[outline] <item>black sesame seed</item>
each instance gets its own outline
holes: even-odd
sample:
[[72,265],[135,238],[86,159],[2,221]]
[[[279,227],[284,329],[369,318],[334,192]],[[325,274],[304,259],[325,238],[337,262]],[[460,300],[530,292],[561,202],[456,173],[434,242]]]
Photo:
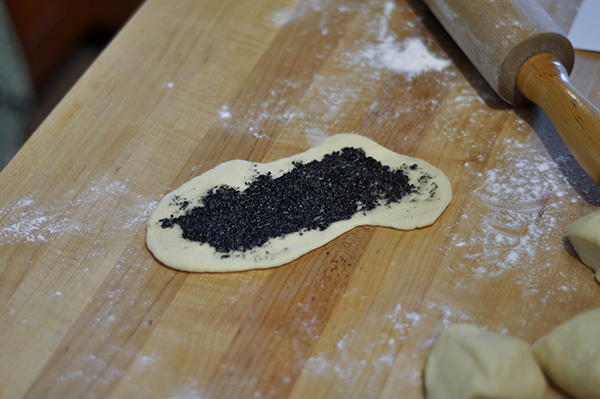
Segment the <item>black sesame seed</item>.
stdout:
[[[247,251],[261,246],[271,239],[293,233],[314,230],[324,230],[334,222],[349,219],[358,212],[364,213],[378,206],[398,202],[406,195],[417,192],[402,168],[393,170],[371,157],[366,156],[363,150],[349,147],[326,155],[322,160],[305,163],[294,162],[292,169],[276,178],[270,173],[262,174],[247,183],[244,191],[225,185],[213,187],[200,201],[200,205],[186,210],[184,215],[159,220],[162,228],[171,228],[175,223],[182,227],[184,239],[210,244],[217,252]],[[185,210],[190,202],[176,197],[173,205]],[[408,169],[415,170],[417,165],[410,165]]]

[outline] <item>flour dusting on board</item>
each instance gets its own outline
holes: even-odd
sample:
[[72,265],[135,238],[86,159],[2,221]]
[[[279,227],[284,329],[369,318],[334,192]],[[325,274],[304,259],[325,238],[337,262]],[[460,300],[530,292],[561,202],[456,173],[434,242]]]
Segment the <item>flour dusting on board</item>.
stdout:
[[[358,378],[367,378],[366,385],[368,389],[365,393],[370,397],[375,397],[376,390],[380,387],[382,376],[387,374],[394,364],[398,352],[410,329],[419,322],[420,316],[403,311],[402,305],[398,304],[392,313],[385,316],[381,321],[382,325],[388,323],[393,323],[391,333],[383,332],[374,337],[365,340],[363,333],[355,329],[351,329],[337,341],[334,347],[310,357],[304,366],[304,373],[314,383],[330,383],[334,380],[336,389],[342,394],[353,387]],[[415,375],[414,384],[419,384],[420,371],[413,366],[409,366],[411,373]]]
[[380,68],[385,68],[396,73],[406,75],[406,77],[411,78],[429,71],[441,71],[451,64],[450,60],[446,58],[441,58],[430,52],[423,41],[420,37],[410,37],[399,43],[395,34],[391,32],[389,26],[391,17],[395,7],[395,3],[387,0],[384,4],[384,10],[378,21],[376,42],[367,44],[356,56],[365,59],[371,67]]
[[[206,393],[204,389],[197,387],[201,384],[197,380],[191,377],[188,377],[186,382],[183,387],[182,386],[178,392],[167,397],[167,399],[211,399],[210,395]],[[152,392],[148,392],[148,396],[152,396]],[[145,387],[139,387],[142,388],[147,388]]]
[[[368,315],[366,326],[359,329],[350,328],[328,347],[323,347],[303,364],[303,378],[307,378],[311,384],[333,385],[340,397],[351,394],[355,388],[357,380],[362,380],[366,388],[363,394],[367,398],[379,397],[381,385],[386,377],[408,382],[414,387],[422,385],[422,369],[424,358],[433,342],[433,335],[429,338],[421,333],[422,329],[429,331],[432,326],[437,330],[456,322],[471,322],[471,317],[445,303],[440,303],[429,300],[423,303],[424,313],[407,310],[400,302],[386,312],[378,314],[372,310]],[[407,345],[406,341],[412,329],[421,329],[414,334],[415,342]],[[336,326],[339,330],[343,331],[343,326]],[[370,329],[367,325],[378,326]]]
[[[310,56],[315,59],[328,59],[321,73],[303,77],[275,78],[271,81],[269,92],[263,94],[261,103],[254,104],[241,115],[229,109],[228,105],[220,105],[218,123],[229,128],[235,128],[258,139],[271,139],[270,129],[280,128],[285,125],[291,131],[305,135],[308,146],[316,146],[332,132],[349,131],[348,124],[356,126],[353,120],[365,112],[383,119],[395,119],[411,115],[412,111],[430,107],[436,104],[435,93],[429,99],[416,99],[408,105],[394,109],[391,114],[382,112],[385,102],[366,102],[365,99],[381,97],[381,80],[384,74],[404,78],[406,82],[402,90],[410,91],[410,82],[418,76],[432,72],[444,72],[430,77],[432,86],[445,84],[446,77],[452,76],[456,72],[448,67],[452,62],[442,53],[435,53],[431,48],[432,39],[418,34],[418,16],[412,15],[410,7],[404,5],[402,9],[393,0],[351,3],[335,6],[321,0],[311,0],[294,7],[274,11],[274,15],[266,16],[265,23],[273,25],[293,24],[299,35],[313,35],[318,31],[321,36],[329,37],[333,34],[340,35],[334,47],[328,40],[316,41]],[[340,34],[339,17],[353,21],[345,27],[347,34]],[[303,100],[300,105],[294,100],[294,96],[301,96]]]
[[[38,203],[34,194],[28,195],[16,201],[5,209],[0,209],[0,217],[4,218],[3,227],[0,228],[0,246],[29,242],[45,242],[57,236],[86,233],[96,234],[102,229],[128,229],[144,224],[149,214],[156,205],[156,201],[147,198],[131,191],[122,181],[110,181],[104,178],[97,182],[94,182],[71,200],[64,201],[57,205],[43,205]],[[111,219],[112,223],[102,223],[102,220],[84,220],[73,216],[78,211],[80,207],[93,207],[93,206],[113,209],[114,213]],[[73,193],[64,193],[68,195]]]
[[[505,149],[499,158],[503,162],[496,167],[492,167],[480,174],[482,179],[474,189],[475,197],[484,206],[475,208],[482,214],[471,214],[467,211],[462,217],[475,221],[475,231],[453,234],[451,245],[458,254],[459,267],[471,267],[474,278],[478,279],[499,277],[509,273],[516,279],[523,295],[540,294],[551,288],[538,284],[556,264],[551,261],[540,261],[539,259],[551,259],[544,255],[555,252],[558,256],[564,252],[564,229],[568,221],[563,212],[566,204],[577,202],[580,198],[563,175],[558,171],[555,163],[549,159],[547,151],[543,146],[509,139],[505,142]],[[575,290],[578,283],[574,277],[565,283]],[[568,294],[568,290],[562,290],[551,294]]]
[[404,74],[409,78],[416,76],[428,71],[440,71],[450,65],[450,60],[437,58],[429,51],[420,38],[409,38],[401,43],[396,42],[393,37],[387,36],[380,44],[369,46],[363,50],[362,54],[369,62],[373,66],[383,66],[392,71],[397,73]]
[[[393,1],[389,0],[383,3],[383,9],[379,15],[374,15],[367,27],[369,32],[375,35],[374,41],[366,43],[364,47],[357,52],[347,54],[353,63],[364,61],[370,66],[376,68],[385,68],[393,72],[404,75],[410,78],[429,71],[440,71],[452,64],[449,59],[437,56],[430,52],[421,37],[411,37],[399,42],[395,33],[390,31],[389,23],[396,6]],[[330,30],[326,16],[329,7],[325,7],[320,1],[313,0],[303,3],[301,11],[294,15],[290,9],[277,11],[270,19],[272,23],[278,26],[290,21],[291,17],[299,18],[309,12],[317,13],[320,17],[318,27],[322,35],[326,36]],[[356,11],[356,6],[346,5],[337,8],[338,13]],[[372,1],[369,6],[377,7]],[[406,24],[412,25],[411,21]]]

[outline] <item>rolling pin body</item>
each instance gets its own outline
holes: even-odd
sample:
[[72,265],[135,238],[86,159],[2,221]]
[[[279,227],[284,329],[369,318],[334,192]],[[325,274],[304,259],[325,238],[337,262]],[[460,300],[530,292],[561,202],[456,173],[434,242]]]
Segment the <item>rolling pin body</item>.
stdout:
[[431,11],[488,83],[502,99],[514,106],[526,105],[530,101],[539,105],[546,112],[564,141],[586,173],[600,184],[600,112],[573,87],[568,79],[574,60],[573,47],[562,31],[540,5],[534,0],[424,0]]
[[554,54],[569,73],[572,69],[574,58],[573,47],[562,31],[539,4],[534,0],[424,0],[431,11],[488,83],[502,99],[512,105],[524,105],[529,102],[518,89],[516,83],[517,73],[524,62],[531,57],[540,53]]
[[565,143],[583,169],[590,177],[600,184],[600,112],[581,95],[572,85],[568,79],[567,72],[558,60],[552,54],[539,54],[526,61],[519,71],[517,78],[517,85],[527,98],[544,109]]

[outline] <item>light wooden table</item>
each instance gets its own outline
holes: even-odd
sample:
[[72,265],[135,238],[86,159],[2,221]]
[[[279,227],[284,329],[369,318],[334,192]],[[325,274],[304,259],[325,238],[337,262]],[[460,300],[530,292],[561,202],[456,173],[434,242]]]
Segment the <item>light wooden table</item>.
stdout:
[[[0,175],[0,397],[5,398],[422,398],[422,369],[435,334],[451,322],[464,322],[515,335],[532,342],[567,318],[589,308],[600,306],[600,287],[574,253],[565,237],[565,226],[600,205],[600,188],[581,172],[544,114],[537,108],[512,109],[497,98],[419,1],[231,0],[218,1],[148,0]],[[370,227],[358,228],[290,264],[275,269],[227,274],[191,274],[174,271],[157,262],[145,247],[145,222],[161,196],[198,174],[234,157],[265,162],[301,152],[337,131],[364,134],[395,151],[424,159],[442,169],[452,181],[454,196],[449,208],[432,227],[406,232]],[[596,104],[600,106],[600,55],[578,52],[572,82]],[[576,12],[578,1],[544,0],[544,4],[562,26],[568,28]],[[395,65],[410,43],[423,46],[423,57],[411,75],[395,70],[409,64]],[[446,68],[426,71],[437,62]],[[562,397],[552,389],[548,397]]]

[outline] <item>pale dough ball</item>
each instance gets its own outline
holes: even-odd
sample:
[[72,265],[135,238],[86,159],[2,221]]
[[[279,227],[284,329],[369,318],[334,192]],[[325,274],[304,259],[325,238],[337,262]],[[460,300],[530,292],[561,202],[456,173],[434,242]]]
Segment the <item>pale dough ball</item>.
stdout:
[[546,390],[546,381],[532,354],[530,344],[515,337],[483,331],[473,325],[453,324],[438,335],[430,352],[425,369],[425,386],[427,399],[510,398],[526,398],[531,399],[542,398]]
[[567,227],[567,234],[575,250],[583,262],[589,267],[595,271],[595,277],[600,283],[600,209],[575,221]]
[[533,346],[534,356],[548,377],[561,389],[577,398],[593,399],[600,398],[600,309],[583,312],[561,324],[549,333],[538,340]]

